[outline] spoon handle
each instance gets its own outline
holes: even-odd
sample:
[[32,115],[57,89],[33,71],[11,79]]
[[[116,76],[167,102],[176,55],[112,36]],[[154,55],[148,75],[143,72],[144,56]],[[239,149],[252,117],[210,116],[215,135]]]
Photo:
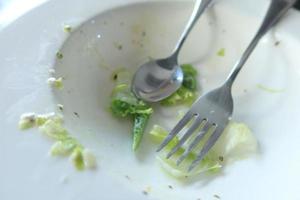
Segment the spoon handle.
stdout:
[[205,10],[212,0],[197,0],[195,4],[194,9],[190,18],[183,32],[180,37],[179,41],[177,43],[173,53],[172,56],[174,58],[177,60],[179,52],[185,41],[188,35],[191,31],[197,21],[202,14]]
[[266,15],[258,31],[253,39],[234,67],[227,79],[226,84],[230,87],[231,87],[238,74],[249,57],[257,45],[260,39],[278,22],[290,8],[294,5],[297,0],[272,0]]

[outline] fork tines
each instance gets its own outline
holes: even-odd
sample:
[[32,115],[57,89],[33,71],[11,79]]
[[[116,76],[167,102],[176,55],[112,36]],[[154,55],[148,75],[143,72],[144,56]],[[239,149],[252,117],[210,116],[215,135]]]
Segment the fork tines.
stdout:
[[[191,171],[197,164],[201,162],[201,161],[217,139],[219,134],[216,134],[217,126],[216,124],[211,123],[206,119],[201,117],[199,114],[189,111],[177,124],[157,149],[157,152],[161,151],[165,147],[169,144],[171,140],[175,138],[183,129],[185,127],[190,123],[190,125],[187,129],[182,136],[179,141],[166,156],[167,159],[173,155],[187,142],[189,143],[183,154],[179,158],[177,161],[177,166],[188,156],[190,152],[194,150],[201,141],[206,135],[211,134],[209,138],[194,161],[193,161],[187,171]],[[194,138],[190,137],[195,134],[193,133],[198,133]]]

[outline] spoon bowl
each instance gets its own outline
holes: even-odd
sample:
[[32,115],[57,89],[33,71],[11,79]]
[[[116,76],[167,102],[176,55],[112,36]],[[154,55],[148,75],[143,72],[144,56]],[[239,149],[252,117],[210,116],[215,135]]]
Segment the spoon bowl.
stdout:
[[145,100],[149,102],[156,102],[162,100],[166,98],[179,89],[183,81],[183,73],[181,67],[178,65],[176,60],[171,58],[166,59],[152,60],[142,65],[136,73],[133,79],[132,89],[135,95],[139,98]]
[[139,98],[145,101],[150,102],[157,102],[166,98],[175,92],[181,85],[183,81],[183,73],[180,66],[178,64],[178,55],[188,35],[191,31],[193,27],[212,0],[197,0],[192,14],[178,42],[177,43],[172,55],[169,57],[164,59],[152,60],[142,65],[135,74],[132,84],[132,90],[135,95]]

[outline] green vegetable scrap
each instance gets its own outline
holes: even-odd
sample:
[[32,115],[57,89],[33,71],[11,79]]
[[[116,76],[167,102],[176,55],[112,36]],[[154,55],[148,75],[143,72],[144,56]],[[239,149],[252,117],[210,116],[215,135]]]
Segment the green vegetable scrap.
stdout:
[[277,89],[269,87],[266,86],[261,84],[257,84],[257,88],[269,93],[273,94],[280,93],[284,92],[284,89]]
[[198,75],[197,71],[192,65],[188,64],[185,64],[181,66],[184,76],[183,83],[181,87],[173,94],[169,97],[161,101],[160,103],[165,106],[171,106],[181,104],[185,104],[190,105],[195,101],[198,96],[197,87],[197,75]]
[[82,153],[82,149],[80,148],[75,148],[75,149],[72,153],[70,157],[71,159],[71,160],[76,168],[76,169],[81,170],[83,170],[85,168],[83,155]]
[[133,135],[133,141],[132,148],[135,152],[139,146],[139,145],[141,142],[144,131],[149,118],[149,115],[147,114],[138,114],[134,116],[134,120]]
[[34,113],[26,113],[28,114],[23,114],[20,118],[19,123],[18,125],[20,130],[24,130],[32,128],[36,126],[36,117]]
[[56,54],[56,58],[60,60],[61,59],[63,59],[63,55],[59,50]]
[[[163,169],[169,174],[177,178],[185,178],[196,175],[200,173],[207,172],[218,172],[222,167],[222,166],[218,158],[215,154],[211,152],[205,157],[197,168],[191,172],[188,172],[187,170],[190,164],[195,160],[197,153],[196,151],[192,151],[178,167],[177,163],[176,163],[180,156],[185,152],[185,148],[180,148],[171,158],[167,159],[166,158],[167,153],[170,152],[173,147],[179,142],[179,138],[175,137],[157,156],[157,159]],[[157,125],[155,125],[150,132],[153,140],[158,144],[162,142],[169,133],[163,128]]]
[[[167,159],[166,158],[167,153],[178,143],[179,139],[180,138],[176,137],[158,154],[157,159],[160,164],[165,171],[172,176],[178,178],[186,178],[190,176],[194,176],[206,172],[211,172],[215,173],[220,171],[225,161],[230,162],[245,158],[257,152],[257,142],[255,138],[250,130],[245,124],[241,123],[231,122],[226,129],[218,141],[215,145],[206,156],[195,170],[188,172],[187,170],[189,166],[195,159],[200,150],[203,146],[203,143],[192,151],[178,167],[177,163],[176,163],[179,158],[185,151],[185,146],[180,148],[171,158]],[[161,143],[169,133],[165,129],[157,125],[155,125],[150,132],[151,137],[155,143]]]
[[57,78],[51,77],[47,80],[47,81],[50,86],[57,89],[63,89],[63,79],[62,77],[55,79]]
[[133,126],[133,141],[132,148],[135,152],[138,148],[142,139],[145,128],[149,118],[152,114],[153,110],[149,105],[142,101],[137,99],[130,91],[129,81],[125,80],[122,80],[122,78],[126,72],[122,71],[116,74],[112,77],[118,77],[113,79],[118,82],[113,90],[112,95],[111,106],[110,104],[111,111],[115,116],[122,117],[128,117],[132,119],[134,123]]
[[72,31],[72,27],[69,25],[64,25],[64,32],[69,33]]
[[[113,114],[118,117],[127,117],[133,120],[133,132],[132,130],[133,140],[132,148],[135,152],[137,150],[140,144],[148,121],[153,111],[152,107],[144,102],[140,100],[138,100],[130,90],[130,85],[132,77],[129,72],[125,69],[120,69],[115,71],[112,75],[112,79],[116,84],[112,91],[112,96],[110,108]],[[172,95],[168,98],[160,102],[163,105],[169,105],[188,104],[192,104],[197,97],[197,70],[191,65],[187,64],[181,66],[184,74],[184,78],[182,86]]]
[[221,48],[217,53],[218,56],[223,57],[225,56],[225,48]]
[[50,154],[53,156],[69,156],[74,165],[76,169],[81,170],[88,168],[94,168],[96,165],[95,157],[89,150],[84,148],[75,138],[71,137],[69,133],[63,126],[63,120],[62,116],[52,113],[43,115],[39,115],[34,113],[28,113],[30,114],[25,114],[21,116],[19,123],[19,129],[23,130],[31,128],[38,127],[39,131],[51,139],[55,141],[50,150]]

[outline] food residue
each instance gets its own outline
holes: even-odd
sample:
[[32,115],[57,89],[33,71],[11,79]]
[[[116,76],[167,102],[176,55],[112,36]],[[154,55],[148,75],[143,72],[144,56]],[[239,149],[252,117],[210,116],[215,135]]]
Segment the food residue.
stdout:
[[76,112],[74,112],[74,115],[79,118],[80,117],[78,113]]
[[48,78],[47,83],[52,87],[58,89],[63,89],[63,78],[61,77],[57,78],[53,77],[49,77],[51,78]]
[[217,53],[218,56],[223,57],[225,56],[225,48],[221,48]]
[[147,187],[142,191],[144,195],[148,195],[151,191],[153,189],[149,186]]
[[63,111],[64,106],[61,104],[57,104],[58,109],[61,111]]
[[76,169],[81,170],[87,168],[91,169],[96,167],[96,159],[92,152],[84,147],[73,137],[69,133],[63,126],[63,117],[60,115],[55,113],[43,114],[27,113],[20,116],[19,126],[20,130],[26,130],[32,128],[37,128],[43,134],[54,141],[54,143],[49,151],[52,156],[68,156],[73,163]]
[[63,59],[63,55],[59,50],[56,54],[56,58],[60,60],[61,59]]
[[64,25],[64,32],[69,33],[72,31],[72,27],[69,25]]
[[114,47],[118,49],[118,50],[122,50],[123,49],[123,45],[117,42],[114,42]]
[[257,88],[269,93],[273,93],[273,94],[277,93],[281,93],[285,90],[283,89],[279,89],[271,88],[261,84],[257,84],[257,86],[256,84]]
[[219,161],[223,162],[224,161],[224,157],[223,156],[219,156]]

